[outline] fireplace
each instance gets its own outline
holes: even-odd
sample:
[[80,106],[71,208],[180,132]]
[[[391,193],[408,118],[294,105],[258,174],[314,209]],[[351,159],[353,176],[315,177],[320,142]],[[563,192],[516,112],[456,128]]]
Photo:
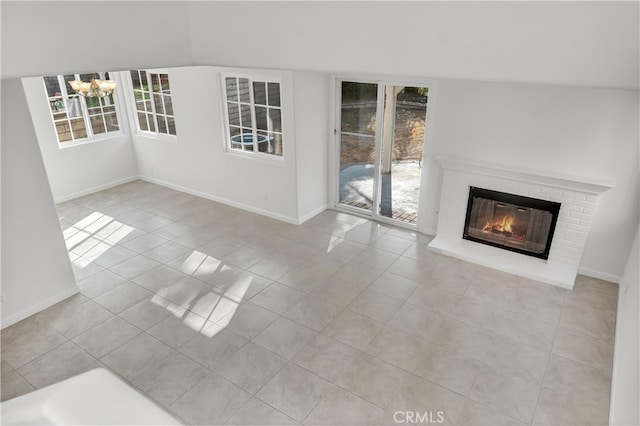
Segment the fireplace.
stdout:
[[[430,250],[518,276],[569,289],[573,288],[599,198],[605,192],[615,186],[614,180],[593,177],[575,176],[560,173],[523,168],[471,159],[460,158],[438,155],[433,158],[442,168],[442,184],[440,190],[440,204],[437,213],[437,225],[436,236],[428,245]],[[552,219],[545,233],[546,240],[532,240],[533,250],[527,246],[524,255],[520,252],[527,240],[533,238],[529,231],[519,236],[520,240],[500,231],[500,226],[493,228],[493,232],[482,232],[486,226],[486,222],[477,225],[477,213],[473,232],[462,232],[470,226],[473,198],[487,198],[492,201],[492,196],[481,197],[482,193],[470,193],[470,187],[488,189],[535,198],[533,207],[527,205],[528,198],[503,199],[493,200],[525,209],[533,208],[551,213]],[[549,200],[554,207],[550,209],[546,202],[537,199]],[[496,249],[495,244],[506,250]]]
[[548,259],[552,240],[560,208],[560,203],[548,201],[479,188],[470,186],[463,238],[468,240],[543,259]]

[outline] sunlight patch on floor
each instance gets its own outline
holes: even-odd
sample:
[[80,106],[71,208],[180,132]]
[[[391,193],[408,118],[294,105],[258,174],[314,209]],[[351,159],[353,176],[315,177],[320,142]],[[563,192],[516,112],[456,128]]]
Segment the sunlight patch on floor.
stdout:
[[[151,299],[153,303],[166,309],[178,318],[183,318],[183,325],[208,337],[213,337],[229,325],[253,280],[251,276],[241,276],[233,279],[231,283],[225,284],[224,288],[214,289],[203,294],[189,279],[184,279],[170,285],[158,291]],[[218,259],[195,250],[184,261],[181,267],[181,271],[187,274],[195,276],[209,275],[233,270]]]
[[74,266],[84,268],[96,260],[129,234],[134,230],[134,228],[116,220],[112,217],[95,211],[63,231],[63,234],[70,259]]

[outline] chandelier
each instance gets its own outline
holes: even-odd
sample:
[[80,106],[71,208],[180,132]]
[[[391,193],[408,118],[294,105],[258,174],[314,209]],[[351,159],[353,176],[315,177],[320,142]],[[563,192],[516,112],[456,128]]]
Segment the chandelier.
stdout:
[[75,80],[69,81],[69,84],[76,93],[84,97],[103,97],[111,95],[116,88],[116,82],[112,80],[105,80],[92,78],[90,82],[85,82],[81,80]]

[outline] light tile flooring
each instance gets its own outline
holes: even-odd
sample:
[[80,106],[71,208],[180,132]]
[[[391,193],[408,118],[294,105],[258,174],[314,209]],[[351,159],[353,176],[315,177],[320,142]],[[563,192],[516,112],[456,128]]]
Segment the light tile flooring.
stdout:
[[429,238],[329,210],[298,227],[140,181],[128,184],[58,205],[58,212],[81,293],[2,331],[2,400],[8,399],[99,366],[110,369],[187,424],[378,424],[444,422],[448,424],[607,424],[608,416],[617,285],[581,276],[571,292],[437,255],[426,249]]

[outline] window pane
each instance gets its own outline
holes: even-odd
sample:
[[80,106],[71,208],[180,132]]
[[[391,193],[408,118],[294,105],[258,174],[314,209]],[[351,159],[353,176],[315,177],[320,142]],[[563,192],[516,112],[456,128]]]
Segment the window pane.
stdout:
[[260,152],[269,153],[271,152],[271,139],[269,136],[268,132],[264,131],[265,132],[257,132],[258,142],[258,149]]
[[253,151],[253,136],[252,129],[250,128],[242,128],[242,134],[241,132],[242,140],[244,141],[243,145],[245,149],[245,150],[249,150]]
[[165,95],[164,97],[163,95],[164,101],[165,113],[168,115],[174,115],[173,110],[171,98],[171,96]]
[[141,89],[140,71],[134,70],[130,70],[130,74],[132,82],[132,86],[134,90]]
[[71,122],[71,127],[73,138],[74,139],[85,138],[87,137],[87,133],[85,125],[84,119],[80,118],[81,119],[72,119]]
[[371,145],[374,141],[376,126],[377,104],[377,97],[378,85],[373,83],[366,83],[343,81],[341,89],[341,132],[355,133],[363,136],[347,137],[346,145],[359,147],[367,161],[372,161],[369,157],[373,155]]
[[159,116],[158,119],[158,132],[161,133],[167,134],[168,132],[166,121],[164,116]]
[[145,131],[150,131],[146,116],[146,114],[138,112],[138,118],[140,130]]
[[271,151],[270,153],[274,155],[281,156],[283,155],[283,153],[282,134],[274,133],[270,133],[269,135],[271,139],[270,138]]
[[268,83],[268,104],[271,106],[279,106],[281,105],[280,98],[280,87],[279,83]]
[[145,106],[145,102],[142,100],[137,100],[136,103],[136,110],[140,112],[144,112],[146,111]]
[[59,122],[55,124],[56,130],[58,137],[59,142],[63,142],[68,141],[72,139],[72,137],[68,122],[64,121],[65,122]]
[[60,89],[58,80],[57,76],[45,76],[47,77],[43,77],[43,78],[47,92],[48,97],[52,97],[60,95]]
[[168,95],[172,92],[170,92],[169,78],[168,74],[159,74],[159,83],[160,85],[158,91],[160,91],[164,94]]
[[69,84],[69,81],[76,80],[76,78],[74,74],[66,74],[68,75],[63,75],[63,78],[64,84],[66,88],[67,94],[70,95],[75,94],[75,92],[71,87]]
[[104,118],[105,118],[106,125],[107,127],[107,131],[117,131],[119,130],[119,126],[117,118],[117,116],[114,112],[113,114],[106,114]]
[[174,118],[170,117],[167,117],[168,131],[168,133],[172,135],[176,135],[175,121]]
[[271,126],[271,130],[274,131],[278,132],[282,132],[281,119],[281,113],[280,109],[269,108],[269,118]]
[[254,100],[255,104],[263,105],[267,105],[266,98],[266,86],[264,82],[255,82],[253,83],[254,93]]
[[249,103],[250,101],[249,84],[249,80],[247,79],[239,78],[238,87],[239,91],[240,101],[243,102]]
[[152,74],[154,73],[150,74],[151,80],[151,84],[152,86],[150,90],[151,90],[154,92],[159,92],[160,90],[160,81],[159,74]]
[[231,125],[240,125],[239,111],[239,107],[237,103],[228,102],[227,107],[229,123]]
[[238,101],[237,86],[237,79],[235,78],[226,77],[225,79],[227,98],[230,101]]
[[231,139],[231,147],[237,149],[249,150],[253,150],[253,135],[251,129],[243,128],[241,129],[233,127],[230,127]]
[[64,113],[66,118],[66,109],[62,96],[58,96],[53,98],[50,102],[51,109],[53,114],[54,114],[54,119],[56,119],[56,114],[63,113]]
[[146,92],[135,90],[134,91],[134,97],[137,103],[138,102],[145,100],[148,96],[146,93]]
[[156,114],[165,114],[164,108],[163,97],[162,95],[156,94],[154,93],[153,98],[154,96],[154,101]]
[[143,100],[145,101],[150,99],[151,97],[150,92],[146,91],[136,91],[136,99],[139,100]]
[[242,148],[246,151],[254,151],[254,146],[251,134],[249,133],[243,133],[242,136],[244,143],[243,141]]
[[90,118],[90,120],[92,128],[94,134],[98,134],[105,133],[106,131],[102,117],[103,116],[95,116]]
[[269,131],[268,125],[267,114],[267,108],[265,107],[256,106],[255,108],[256,122],[256,128],[259,130]]
[[106,113],[116,112],[115,111],[115,106],[111,105],[107,105],[103,107],[103,111]]
[[81,100],[79,96],[76,96],[68,98],[66,105],[68,113],[70,117],[83,117],[83,105]]
[[86,99],[85,97],[86,103],[88,108],[93,108],[102,106],[101,105],[100,98],[96,97],[87,97]]
[[247,105],[241,104],[241,125],[247,127],[252,126],[251,114],[251,110],[249,105]]
[[241,132],[240,128],[239,128],[231,126],[229,127],[230,139],[230,147],[233,149],[242,149],[239,136]]
[[149,92],[151,88],[150,89],[148,80],[149,76],[146,71],[140,71],[140,77],[138,89],[142,91]]
[[153,114],[151,113],[147,113],[146,115],[146,119],[148,122],[149,131],[153,132],[157,132],[157,125]]

